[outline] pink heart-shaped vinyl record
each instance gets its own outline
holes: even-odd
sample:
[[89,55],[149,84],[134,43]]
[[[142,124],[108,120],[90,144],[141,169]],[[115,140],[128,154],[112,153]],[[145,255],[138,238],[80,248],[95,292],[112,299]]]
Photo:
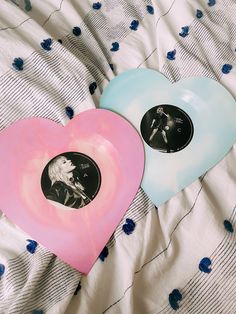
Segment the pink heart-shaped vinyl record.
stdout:
[[84,273],[88,273],[94,263],[122,218],[132,201],[140,185],[144,167],[144,152],[142,142],[137,132],[125,119],[110,111],[101,109],[91,109],[80,114],[73,119],[64,127],[50,120],[41,118],[31,118],[18,121],[2,131],[0,135],[1,154],[0,159],[0,186],[1,192],[0,207],[9,218],[32,237],[73,267]]

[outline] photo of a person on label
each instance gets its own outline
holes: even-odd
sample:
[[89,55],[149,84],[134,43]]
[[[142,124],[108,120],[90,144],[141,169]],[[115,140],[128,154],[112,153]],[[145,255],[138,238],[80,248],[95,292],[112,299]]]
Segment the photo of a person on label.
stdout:
[[48,170],[48,176],[51,181],[51,186],[46,196],[48,200],[60,203],[71,208],[75,208],[77,209],[82,207],[88,204],[91,200],[85,192],[84,193],[85,188],[79,181],[77,175],[75,179],[73,172],[77,167],[68,159],[64,156],[58,156],[49,163]]
[[167,154],[169,151],[170,153],[170,149],[166,132],[169,128],[168,124],[167,124],[169,116],[164,112],[163,107],[158,107],[154,116],[150,127],[152,130],[152,132],[149,138],[149,142],[151,143],[156,133],[159,132],[162,134],[162,137],[166,145]]

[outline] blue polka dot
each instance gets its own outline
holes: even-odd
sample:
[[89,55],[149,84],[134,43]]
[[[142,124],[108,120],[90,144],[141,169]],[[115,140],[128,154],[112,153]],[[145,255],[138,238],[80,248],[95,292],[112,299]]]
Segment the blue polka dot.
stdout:
[[196,17],[200,19],[201,18],[203,17],[203,12],[201,10],[197,9],[196,13]]
[[154,10],[153,6],[149,5],[147,5],[146,9],[147,7],[147,12],[150,14],[154,14]]
[[109,50],[112,51],[114,52],[119,50],[119,43],[118,42],[114,42],[113,44],[112,42],[112,48]]
[[186,37],[189,33],[189,26],[185,26],[183,27],[182,28],[182,32],[178,34],[182,37]]
[[134,20],[131,22],[130,29],[136,31],[137,30],[139,25],[139,21],[138,20]]
[[108,248],[106,245],[102,251],[99,256],[100,260],[104,262],[105,258],[107,257],[109,253]]
[[93,3],[93,9],[98,10],[101,8],[102,4],[99,2],[95,3]]
[[74,110],[69,106],[68,106],[65,108],[66,112],[66,113],[69,119],[72,119],[74,116]]
[[225,74],[231,73],[229,72],[232,70],[233,66],[230,64],[224,64],[222,68],[222,72]]
[[128,235],[130,235],[134,230],[136,225],[134,221],[131,219],[127,218],[126,221],[126,222],[122,227],[123,231]]
[[74,27],[72,31],[75,36],[80,36],[81,35],[81,31],[80,27],[76,26],[77,27]]
[[200,261],[199,266],[199,270],[205,273],[209,273],[213,270],[210,267],[211,263],[212,264],[211,260],[207,257],[205,257]]
[[14,69],[19,70],[17,71],[22,71],[23,69],[24,62],[23,59],[19,58],[15,58],[13,61],[12,65]]
[[175,60],[176,50],[174,49],[173,51],[169,51],[167,54],[167,59],[171,60]]
[[94,94],[96,89],[97,89],[97,84],[98,83],[94,82],[90,84],[89,89],[91,95],[93,95]]
[[0,277],[4,274],[5,270],[5,266],[2,264],[0,264]]
[[41,310],[34,310],[33,309],[32,314],[43,314],[45,313]]
[[233,233],[234,231],[233,227],[230,221],[226,220],[224,220],[224,224],[223,222],[225,228],[228,232]]
[[42,40],[44,41],[40,43],[42,44],[40,44],[43,49],[47,51],[50,51],[51,50],[52,40],[53,39],[49,38],[44,40]]
[[178,304],[182,299],[182,295],[178,289],[174,289],[169,295],[169,303],[172,308],[172,309],[176,310],[179,309],[179,304]]
[[30,10],[31,12],[32,8],[31,1],[29,0],[24,0],[25,4],[25,8],[24,6],[25,11],[29,12]]
[[28,244],[27,244],[26,248],[28,252],[32,253],[31,254],[35,253],[36,249],[38,245],[38,243],[36,241],[29,239],[26,240],[30,243]]
[[216,3],[216,1],[214,0],[209,0],[208,2],[208,6],[210,6],[210,7],[215,5]]

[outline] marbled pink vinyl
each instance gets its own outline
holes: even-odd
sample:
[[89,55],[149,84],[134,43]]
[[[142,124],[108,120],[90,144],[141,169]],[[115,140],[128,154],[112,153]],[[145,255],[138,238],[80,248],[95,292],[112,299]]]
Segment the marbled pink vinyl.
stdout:
[[[92,109],[79,114],[64,127],[46,119],[40,118],[23,119],[14,123],[0,133],[0,144],[1,148],[0,161],[0,186],[1,192],[0,207],[7,216],[33,238],[73,267],[84,273],[88,273],[100,253],[106,244],[131,203],[140,185],[144,167],[144,152],[142,142],[137,132],[125,119],[110,111],[102,109]],[[101,173],[101,184],[99,192],[89,204],[79,209],[71,210],[62,205],[56,206],[46,199],[41,189],[41,175],[48,162],[56,156],[66,152],[78,152],[89,156],[97,165]]]

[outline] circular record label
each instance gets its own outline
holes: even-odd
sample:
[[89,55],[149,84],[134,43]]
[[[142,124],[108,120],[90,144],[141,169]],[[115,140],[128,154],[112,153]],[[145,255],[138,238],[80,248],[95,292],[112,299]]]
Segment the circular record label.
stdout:
[[188,114],[181,109],[175,106],[167,104],[161,104],[150,109],[146,112],[142,118],[140,128],[142,136],[145,142],[152,148],[164,153],[172,153],[177,152],[185,148],[189,144],[193,137],[194,129],[192,121]]

